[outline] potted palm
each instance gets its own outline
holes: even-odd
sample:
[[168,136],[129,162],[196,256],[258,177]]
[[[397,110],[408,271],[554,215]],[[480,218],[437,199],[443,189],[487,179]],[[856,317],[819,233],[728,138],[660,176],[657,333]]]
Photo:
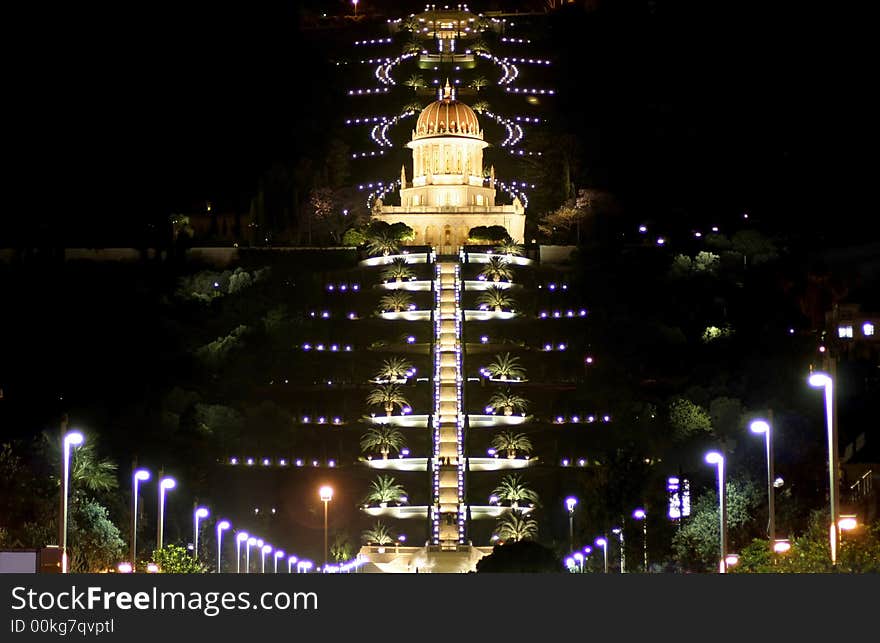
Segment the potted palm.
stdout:
[[379,383],[405,383],[407,379],[412,373],[413,365],[403,357],[394,356],[388,359],[384,360],[382,366],[376,375],[375,381]]
[[383,311],[387,311],[400,312],[410,307],[412,300],[411,296],[407,292],[396,290],[384,296],[380,299],[380,306]]
[[391,450],[398,452],[404,447],[405,443],[404,437],[401,431],[395,427],[390,425],[378,425],[370,427],[361,437],[360,446],[365,453],[377,449],[381,454],[383,459],[387,460]]
[[403,395],[398,384],[387,384],[378,386],[371,391],[367,398],[368,404],[383,406],[387,416],[391,416],[395,406],[404,407],[410,404]]
[[501,541],[509,541],[518,542],[524,540],[533,539],[537,536],[538,526],[535,520],[516,511],[512,511],[501,517],[496,527],[496,533]]
[[484,278],[497,283],[502,280],[509,281],[512,277],[512,272],[507,265],[506,261],[503,257],[493,256],[489,260],[483,269],[480,274]]
[[510,308],[515,304],[514,300],[504,289],[496,287],[491,287],[482,293],[478,300],[478,304],[494,308],[495,312],[501,312],[504,307]]
[[409,267],[407,259],[402,257],[398,257],[393,259],[386,269],[384,269],[382,275],[383,279],[387,282],[393,280],[400,284],[404,279],[410,279],[415,275]]
[[523,253],[523,246],[516,241],[509,237],[508,237],[499,244],[494,250],[497,253],[508,256],[521,256]]
[[536,505],[538,504],[538,495],[530,488],[524,484],[520,476],[513,474],[504,477],[498,486],[491,494],[497,496],[499,500],[508,501],[514,509],[519,509],[519,502],[530,502]]
[[386,256],[399,252],[399,246],[397,240],[385,233],[380,233],[369,238],[367,242],[367,250],[371,256],[381,255]]
[[384,525],[381,521],[377,521],[372,528],[366,530],[361,534],[365,544],[378,546],[378,553],[385,553],[384,546],[394,543],[394,536],[388,527]]
[[503,431],[492,438],[492,447],[498,451],[506,451],[508,458],[512,459],[516,457],[517,451],[521,451],[526,455],[532,451],[532,444],[528,436],[522,433],[515,433],[511,431]]
[[404,487],[396,482],[394,477],[380,475],[371,484],[369,492],[365,498],[365,503],[378,503],[381,508],[387,507],[389,502],[393,502],[399,505],[404,504],[406,497],[406,493]]
[[491,378],[497,379],[502,381],[515,380],[521,380],[525,374],[525,369],[520,365],[518,356],[513,356],[509,352],[496,355],[495,360],[489,364],[486,368]]
[[497,409],[502,408],[505,416],[510,416],[516,411],[524,411],[528,405],[528,401],[524,398],[514,393],[509,388],[505,390],[496,392],[489,400],[489,404],[492,408]]

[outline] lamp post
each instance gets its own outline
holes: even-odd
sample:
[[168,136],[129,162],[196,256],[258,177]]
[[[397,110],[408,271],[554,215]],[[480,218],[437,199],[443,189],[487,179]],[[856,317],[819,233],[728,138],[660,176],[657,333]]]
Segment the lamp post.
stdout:
[[616,527],[612,529],[612,534],[618,535],[619,539],[620,547],[620,569],[621,573],[626,573],[625,556],[625,551],[624,532],[622,527]]
[[756,434],[764,434],[766,446],[767,466],[768,511],[769,512],[768,531],[768,538],[770,543],[774,543],[776,530],[775,525],[775,489],[774,482],[775,480],[773,458],[773,451],[771,435],[771,426],[769,422],[762,419],[751,421],[750,430]]
[[199,522],[201,518],[206,518],[209,514],[209,510],[204,507],[199,507],[194,510],[194,539],[193,544],[194,558],[198,561],[198,548],[199,526]]
[[130,557],[134,572],[136,571],[137,527],[138,493],[139,483],[148,481],[151,476],[150,472],[145,469],[138,469],[133,472],[133,487],[131,509],[132,516],[131,519],[131,544]]
[[320,498],[324,505],[324,566],[326,566],[328,559],[328,503],[332,500],[333,492],[332,487],[324,485],[320,488],[319,493]]
[[242,543],[248,541],[250,535],[246,532],[238,532],[236,535],[236,551],[237,555],[236,560],[236,573],[240,573],[240,552]]
[[648,574],[648,558],[647,535],[647,515],[645,509],[639,508],[633,512],[633,518],[642,521],[643,541],[643,564],[644,572]]
[[174,478],[168,477],[161,477],[159,485],[159,505],[157,539],[157,549],[161,550],[163,546],[164,515],[165,497],[165,491],[176,488],[176,482]]
[[246,542],[246,569],[245,573],[248,574],[250,573],[250,551],[251,547],[255,546],[258,540],[254,537],[249,537]]
[[810,375],[808,381],[811,387],[824,387],[829,459],[830,502],[831,520],[829,531],[832,564],[836,566],[837,556],[837,550],[839,539],[839,491],[838,468],[837,421],[837,410],[834,401],[834,385],[832,377],[825,373],[817,372]]
[[579,573],[583,573],[584,555],[580,552],[575,552],[573,555],[574,560],[578,563]]
[[222,545],[222,532],[230,528],[230,522],[227,520],[221,520],[216,524],[217,547],[217,564],[216,573],[222,573],[221,565]]
[[359,0],[352,0],[352,3],[354,7],[354,15],[357,16],[357,9]]
[[604,559],[604,573],[608,574],[608,560],[607,547],[608,543],[606,538],[600,537],[595,540],[595,545],[603,547]]
[[62,474],[63,487],[62,494],[62,545],[61,549],[62,557],[62,573],[68,573],[67,538],[68,511],[69,479],[71,452],[72,447],[79,446],[84,442],[84,438],[83,434],[77,431],[72,431],[65,434],[63,438],[63,461],[62,465],[63,469]]
[[720,552],[719,573],[726,573],[727,561],[727,518],[726,514],[727,510],[726,503],[724,457],[720,452],[712,451],[705,455],[705,463],[717,465],[720,526]]
[[276,550],[274,553],[274,573],[277,574],[278,572],[278,559],[284,557],[285,552],[281,550]]
[[265,573],[265,563],[266,555],[272,551],[272,546],[268,544],[264,544],[261,549],[261,573]]
[[565,504],[568,510],[569,516],[569,525],[570,547],[570,551],[574,550],[574,543],[573,522],[574,510],[578,500],[574,497],[569,497],[565,499]]
[[293,555],[292,555],[288,557],[288,574],[292,573],[292,565],[298,562],[298,560],[297,556]]

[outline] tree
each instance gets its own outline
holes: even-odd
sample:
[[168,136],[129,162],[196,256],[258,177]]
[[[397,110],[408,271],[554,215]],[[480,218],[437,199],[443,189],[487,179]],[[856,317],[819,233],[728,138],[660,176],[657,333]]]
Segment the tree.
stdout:
[[347,534],[343,532],[337,532],[334,536],[332,544],[330,546],[330,557],[334,562],[341,563],[350,560],[353,556],[353,546]]
[[362,538],[365,544],[372,544],[381,546],[393,544],[394,540],[393,532],[385,525],[381,521],[377,521],[373,526],[362,533]]
[[533,539],[537,536],[538,530],[537,522],[533,519],[527,516],[520,514],[517,510],[512,510],[502,516],[496,526],[496,533],[499,539],[504,542],[511,541],[516,542]]
[[537,493],[522,482],[521,476],[515,474],[511,474],[504,477],[496,488],[493,490],[492,495],[497,496],[500,501],[510,502],[512,507],[516,510],[521,502],[528,502],[537,505],[539,501]]
[[477,301],[478,304],[493,308],[495,312],[501,312],[503,308],[513,308],[515,301],[504,288],[492,287],[481,293]]
[[476,573],[563,573],[563,566],[552,550],[533,541],[524,540],[517,542],[495,545],[491,554],[479,560],[476,566]]
[[387,294],[380,299],[380,306],[383,311],[401,312],[402,310],[409,309],[412,303],[412,298],[410,294],[405,291],[400,290],[396,290]]
[[383,424],[370,427],[363,435],[360,442],[361,448],[365,453],[374,449],[378,449],[384,459],[387,459],[391,450],[398,452],[405,444],[404,436],[398,428],[390,425]]
[[[422,88],[426,86],[426,81],[422,76],[417,74],[412,74],[404,83],[405,85],[413,88],[414,92],[417,92],[419,88]],[[417,43],[414,43],[416,50],[420,50],[421,46]]]
[[153,551],[152,561],[158,565],[160,573],[185,574],[204,573],[207,571],[205,565],[193,557],[191,553],[185,548],[178,545],[168,544],[161,549]]
[[480,273],[482,277],[493,282],[508,281],[512,280],[512,271],[509,267],[504,257],[493,256],[489,258],[488,262]]
[[490,49],[486,43],[483,39],[478,39],[471,43],[469,47],[473,52],[478,53],[490,53]]
[[367,250],[369,254],[373,256],[378,255],[382,255],[387,256],[391,254],[396,254],[399,250],[399,245],[396,239],[392,237],[389,233],[378,233],[380,234],[370,235],[367,240]]
[[480,100],[473,103],[472,108],[474,111],[482,114],[490,109],[490,104],[484,100]]
[[734,234],[731,240],[733,251],[743,255],[744,266],[750,257],[755,264],[771,261],[778,256],[778,251],[774,243],[764,235],[756,230],[748,229],[750,230],[741,230]]
[[396,483],[395,478],[389,476],[379,475],[371,484],[370,489],[364,500],[365,503],[378,503],[384,507],[387,503],[392,502],[399,504],[404,504],[406,497],[406,493],[404,487],[400,484]]
[[712,423],[708,412],[702,407],[684,398],[675,398],[669,405],[669,419],[677,438],[683,440],[700,433],[708,433],[712,431]]
[[502,431],[493,437],[491,444],[496,451],[506,451],[509,458],[515,457],[517,452],[520,451],[527,455],[532,451],[532,444],[528,436],[522,433],[515,433],[511,431]]
[[500,380],[520,380],[524,378],[525,374],[525,369],[520,364],[519,357],[513,356],[509,352],[496,355],[494,360],[486,367],[491,377]]
[[69,569],[76,573],[98,573],[114,568],[119,561],[125,548],[125,543],[118,528],[111,520],[107,509],[92,498],[78,498],[70,511],[68,528],[70,533],[68,549],[69,561]]
[[528,407],[528,401],[521,396],[512,392],[508,387],[506,390],[496,392],[489,400],[489,405],[494,409],[503,409],[504,415],[509,416],[516,412],[522,412]]
[[369,394],[367,398],[368,404],[375,405],[382,405],[388,416],[392,414],[395,406],[403,407],[410,405],[404,396],[399,386],[395,384],[388,384],[386,385],[381,385],[373,389]]
[[394,356],[383,361],[383,364],[376,376],[377,380],[385,382],[396,380],[404,380],[411,375],[412,365],[406,358]]
[[474,243],[499,243],[510,237],[505,227],[496,225],[492,226],[477,226],[469,230],[468,237],[469,242]]
[[469,87],[473,88],[479,93],[480,89],[485,87],[489,85],[489,81],[483,76],[479,76],[474,78],[469,85]]
[[512,256],[521,256],[523,253],[523,246],[516,241],[510,238],[508,238],[501,242],[499,245],[495,247],[494,252],[505,255]]
[[391,264],[383,270],[382,275],[383,280],[388,281],[394,280],[399,283],[404,279],[409,279],[413,277],[414,273],[408,265],[407,259],[403,257],[399,257],[392,260]]

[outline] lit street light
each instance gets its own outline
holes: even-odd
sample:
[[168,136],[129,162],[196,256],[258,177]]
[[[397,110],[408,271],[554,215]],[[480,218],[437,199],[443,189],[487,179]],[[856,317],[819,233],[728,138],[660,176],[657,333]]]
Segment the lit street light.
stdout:
[[595,545],[603,547],[604,557],[604,573],[608,574],[608,560],[607,547],[608,543],[606,538],[600,537],[595,540]]
[[262,545],[261,554],[261,573],[265,573],[265,561],[266,555],[272,551],[272,546],[268,544]]
[[278,559],[284,557],[285,552],[281,550],[276,550],[274,553],[274,573],[277,574],[278,572]]
[[573,555],[574,560],[578,563],[579,573],[583,573],[584,555],[580,552],[575,552]]
[[720,520],[720,550],[719,573],[725,573],[727,565],[727,527],[725,481],[724,457],[720,452],[713,451],[706,454],[705,459],[706,463],[717,465],[718,483],[719,510]]
[[230,522],[227,520],[221,520],[216,524],[217,547],[217,564],[216,573],[222,573],[221,565],[222,543],[222,532],[230,528]]
[[206,518],[209,514],[209,510],[204,507],[199,507],[194,510],[194,545],[193,549],[194,553],[194,558],[198,560],[198,547],[199,525],[200,518]]
[[161,477],[159,485],[159,505],[158,524],[157,549],[161,550],[163,546],[164,522],[165,492],[176,487],[176,482],[174,478],[168,477]]
[[573,517],[574,515],[574,510],[578,500],[574,497],[569,497],[565,499],[565,504],[568,510],[569,516],[570,547],[570,551],[574,551]]
[[84,442],[84,438],[83,434],[77,431],[72,431],[65,434],[63,438],[63,469],[62,512],[63,516],[62,521],[62,573],[68,573],[67,538],[68,510],[69,479],[71,448],[80,445]]
[[149,471],[145,469],[138,469],[133,472],[133,485],[131,515],[131,545],[130,558],[132,562],[133,571],[136,571],[137,559],[136,557],[137,543],[138,492],[139,483],[150,480],[151,475]]
[[633,513],[633,518],[642,521],[643,541],[643,563],[644,573],[648,573],[648,558],[647,535],[647,516],[646,511],[642,508],[638,508]]
[[236,551],[237,555],[236,562],[236,573],[240,573],[240,552],[242,543],[248,541],[250,535],[246,532],[238,532],[236,535]]
[[773,457],[773,450],[771,434],[771,426],[769,422],[761,419],[751,421],[750,430],[756,434],[763,434],[765,437],[767,464],[768,511],[769,515],[768,530],[768,538],[771,543],[775,542],[775,484],[774,486],[775,479]]
[[357,16],[357,9],[359,0],[352,0],[352,3],[354,7],[354,15]]
[[829,529],[830,547],[832,564],[836,566],[837,556],[837,550],[839,539],[839,491],[838,468],[837,421],[837,409],[834,403],[834,385],[832,377],[825,373],[817,372],[810,375],[808,381],[811,387],[824,387],[825,395],[825,406],[828,442],[831,522]]
[[324,505],[324,566],[326,566],[329,557],[328,550],[328,503],[332,500],[333,492],[332,487],[324,485],[319,490],[319,496]]
[[619,539],[620,547],[620,569],[621,573],[626,573],[625,558],[625,551],[624,532],[622,527],[616,527],[612,529],[612,534],[618,535]]
[[249,537],[246,542],[246,569],[245,573],[248,574],[250,573],[250,551],[251,547],[255,546],[258,540],[254,537]]
[[288,557],[288,573],[292,573],[291,569],[293,564],[298,562],[298,560],[297,556],[293,555],[292,555]]

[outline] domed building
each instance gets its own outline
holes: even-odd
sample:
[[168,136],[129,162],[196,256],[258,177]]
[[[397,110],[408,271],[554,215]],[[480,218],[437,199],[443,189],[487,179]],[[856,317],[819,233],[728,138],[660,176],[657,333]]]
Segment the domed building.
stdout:
[[469,106],[457,100],[447,80],[442,98],[426,106],[420,114],[408,146],[413,154],[412,182],[407,182],[405,166],[401,172],[400,206],[388,206],[378,200],[373,206],[373,217],[391,224],[403,222],[415,231],[414,245],[438,246],[440,254],[452,253],[467,242],[469,229],[479,226],[503,226],[512,238],[522,242],[524,237],[525,213],[521,202],[516,198],[511,205],[495,205],[494,168],[486,180],[483,175],[483,149],[487,147],[477,116]]

